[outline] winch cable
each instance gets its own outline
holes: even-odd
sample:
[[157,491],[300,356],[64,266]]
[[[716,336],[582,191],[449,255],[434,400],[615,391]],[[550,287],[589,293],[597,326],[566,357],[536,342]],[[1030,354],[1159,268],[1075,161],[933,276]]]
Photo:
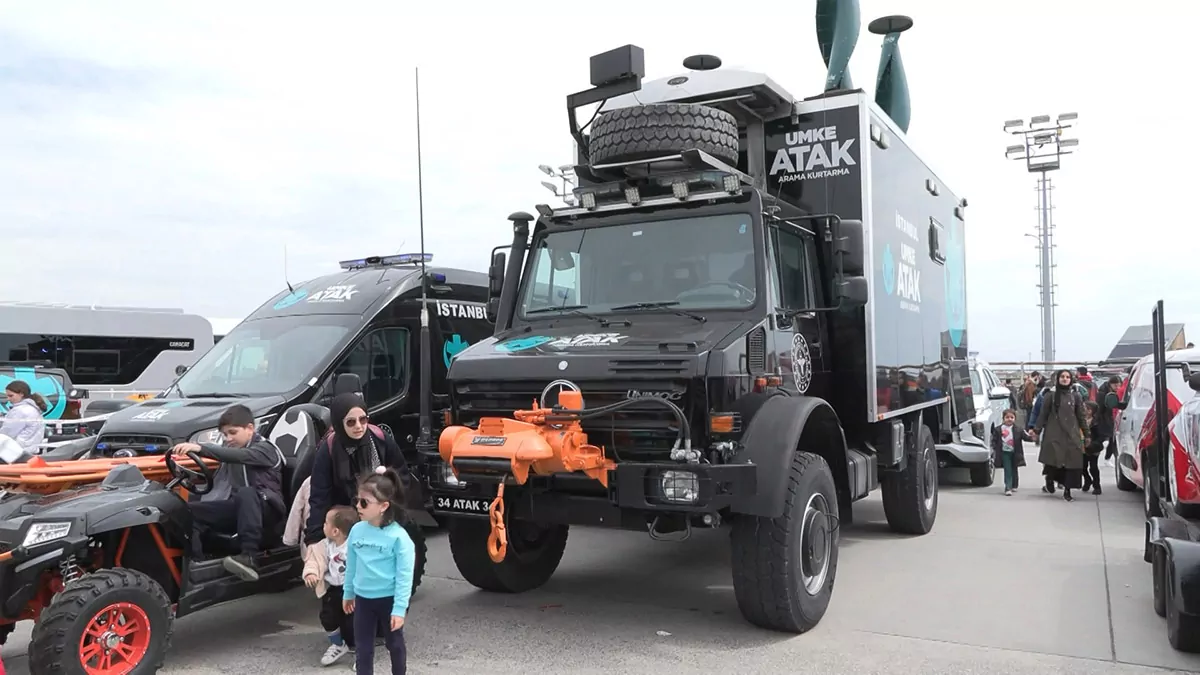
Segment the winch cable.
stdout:
[[652,397],[638,397],[617,402],[596,408],[575,410],[555,406],[545,418],[547,422],[567,422],[604,416],[636,404],[649,402],[664,406],[671,410],[679,425],[677,444],[690,450],[691,446],[690,428],[683,410],[673,402],[663,399]]

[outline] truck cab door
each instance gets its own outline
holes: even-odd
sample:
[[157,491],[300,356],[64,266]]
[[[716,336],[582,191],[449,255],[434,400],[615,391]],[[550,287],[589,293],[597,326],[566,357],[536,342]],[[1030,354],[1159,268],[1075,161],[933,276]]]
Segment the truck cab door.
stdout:
[[815,242],[812,236],[788,224],[768,225],[768,279],[776,290],[771,324],[776,363],[787,389],[796,394],[809,394],[826,398],[830,396],[825,322],[829,319],[824,312],[803,310],[820,307]]

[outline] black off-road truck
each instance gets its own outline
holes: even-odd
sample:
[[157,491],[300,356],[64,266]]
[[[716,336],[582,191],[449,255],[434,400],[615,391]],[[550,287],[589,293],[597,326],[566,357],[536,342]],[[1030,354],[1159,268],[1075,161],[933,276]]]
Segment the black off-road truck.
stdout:
[[[681,74],[644,83],[643,51],[630,45],[591,58],[592,89],[567,97],[578,148],[576,206],[512,214],[512,248],[495,255],[490,269],[495,335],[460,354],[449,371],[454,424],[442,432],[439,452],[428,454],[432,511],[448,520],[452,556],[465,579],[484,590],[516,593],[543,585],[559,564],[572,524],[646,530],[656,539],[687,536],[691,529],[731,525],[733,586],[744,618],[761,627],[799,633],[815,627],[828,607],[838,566],[838,525],[852,521],[853,503],[881,486],[887,521],[896,532],[922,535],[933,528],[939,503],[935,440],[950,432],[952,364],[967,359],[964,236],[964,207],[905,140],[909,106],[895,41],[913,22],[903,16],[876,20],[870,30],[887,35],[876,103],[833,68],[857,35],[857,8],[852,2],[822,3],[854,12],[817,16],[830,76],[826,93],[798,101],[765,74],[722,69],[716,56],[689,57]],[[588,133],[574,123],[577,106],[603,102]]]

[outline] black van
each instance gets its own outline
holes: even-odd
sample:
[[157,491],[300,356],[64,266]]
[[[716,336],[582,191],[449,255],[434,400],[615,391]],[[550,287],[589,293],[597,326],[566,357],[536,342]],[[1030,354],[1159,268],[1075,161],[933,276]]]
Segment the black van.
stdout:
[[[337,381],[358,380],[373,423],[392,434],[407,454],[417,433],[420,384],[419,349],[422,265],[421,254],[402,254],[343,261],[341,272],[318,278],[275,295],[237,326],[160,395],[115,412],[100,430],[90,457],[112,457],[160,454],[179,441],[220,442],[215,423],[223,410],[239,402],[254,410],[260,432],[274,440],[286,456],[312,446],[328,423],[311,404],[328,405]],[[434,408],[446,397],[446,373],[451,360],[468,346],[491,335],[493,328],[487,317],[488,279],[484,273],[426,265],[430,316],[431,374]],[[432,518],[423,512],[412,514],[419,524],[433,526]]]

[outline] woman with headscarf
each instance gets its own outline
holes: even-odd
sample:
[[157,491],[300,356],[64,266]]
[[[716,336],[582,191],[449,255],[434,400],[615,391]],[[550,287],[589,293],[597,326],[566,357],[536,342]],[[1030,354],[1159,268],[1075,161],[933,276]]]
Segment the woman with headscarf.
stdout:
[[0,420],[0,435],[11,437],[25,451],[31,454],[37,454],[41,445],[45,439],[45,422],[42,414],[49,409],[47,402],[40,394],[32,392],[30,385],[22,380],[13,380],[7,384],[4,391],[9,405],[8,411]]
[[1045,484],[1042,491],[1053,495],[1057,483],[1064,487],[1064,501],[1073,501],[1071,490],[1079,487],[1084,460],[1083,453],[1089,431],[1085,416],[1084,403],[1074,384],[1070,370],[1062,369],[1055,374],[1054,389],[1046,394],[1035,425],[1035,433],[1040,445],[1039,461],[1044,465]]
[[358,491],[358,481],[382,466],[395,469],[400,476],[410,475],[407,463],[402,452],[394,440],[379,428],[369,424],[365,401],[356,394],[349,393],[336,396],[330,404],[332,433],[326,435],[315,451],[309,489],[309,509],[303,540],[305,545],[311,545],[325,538],[323,530],[328,509],[337,505],[351,506]]

